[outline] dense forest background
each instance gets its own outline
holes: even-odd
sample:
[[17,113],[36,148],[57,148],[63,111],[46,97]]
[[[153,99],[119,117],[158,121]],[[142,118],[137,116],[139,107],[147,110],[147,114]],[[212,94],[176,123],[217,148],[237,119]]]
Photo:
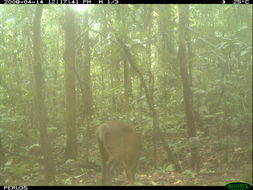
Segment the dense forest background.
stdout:
[[[222,185],[235,181],[244,181],[252,184],[252,6],[242,5],[145,5],[95,5],[87,7],[64,5],[0,5],[0,185],[99,185],[101,179],[100,158],[95,136],[96,127],[108,120],[120,120],[128,122],[143,136],[143,146],[136,177],[136,185]],[[126,176],[120,173],[113,181],[114,185],[126,185]]]

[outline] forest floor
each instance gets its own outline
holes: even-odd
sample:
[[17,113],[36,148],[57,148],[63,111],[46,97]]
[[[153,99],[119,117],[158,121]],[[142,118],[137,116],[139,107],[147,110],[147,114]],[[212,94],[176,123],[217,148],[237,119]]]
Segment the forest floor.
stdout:
[[[209,173],[201,174],[192,173],[188,169],[187,172],[183,172],[179,173],[174,171],[168,172],[160,170],[154,170],[150,170],[140,171],[142,170],[137,171],[136,177],[136,181],[135,185],[140,186],[224,186],[228,183],[236,181],[244,181],[242,176],[242,172],[239,170],[228,171],[217,169],[217,171],[209,171]],[[79,172],[76,170],[68,174],[64,173],[60,174],[57,181],[61,181],[67,186],[66,181],[70,181],[68,185],[81,186],[89,186],[100,185],[101,181],[101,171],[89,170],[85,170],[85,173],[81,172],[79,168]],[[113,185],[118,186],[123,186],[127,185],[127,178],[125,172],[121,172],[113,177]]]
[[[136,176],[136,184],[134,185],[141,186],[224,186],[228,183],[236,181],[243,181],[240,176],[242,175],[238,172],[224,173],[200,174],[193,177],[190,177],[187,175],[175,172],[169,172],[155,171],[151,173],[145,173],[139,172]],[[87,173],[86,175],[82,175],[71,178],[71,185],[84,186],[88,186],[99,185],[101,180],[101,173]],[[113,178],[113,185],[118,186],[127,185],[127,179],[125,173],[123,173]]]
[[[145,166],[139,167],[136,173],[136,181],[135,185],[140,186],[224,186],[229,183],[232,182],[240,181],[249,183],[247,179],[245,182],[245,173],[243,169],[237,165],[225,165],[221,168],[217,168],[215,163],[212,166],[210,161],[202,162],[203,166],[199,173],[195,173],[190,170],[184,169],[188,166],[183,166],[184,170],[180,173],[175,171],[168,166],[162,169],[155,169]],[[58,160],[56,172],[56,184],[52,185],[63,186],[97,186],[101,185],[101,170],[99,162],[90,162],[86,163],[84,160],[72,161],[74,160],[69,160],[63,163]],[[16,185],[41,186],[45,185],[43,173],[43,164],[33,160],[28,161],[26,163],[16,160],[6,162],[4,167],[0,168],[0,185]],[[117,186],[123,186],[127,185],[127,177],[123,171],[113,177],[112,185]],[[251,178],[253,173],[249,173],[249,180],[252,184]]]
[[[220,172],[214,172],[207,174],[196,174],[188,172],[189,173],[183,172],[179,173],[174,171],[170,172],[166,172],[161,170],[151,170],[149,171],[137,171],[136,177],[136,181],[135,185],[140,186],[224,186],[228,183],[236,181],[244,181],[242,177],[242,173],[240,171]],[[77,186],[99,186],[101,182],[101,172],[93,169],[84,169],[80,167],[73,167],[68,169],[66,168],[61,168],[57,173],[56,177],[57,185],[66,186],[66,185]],[[30,175],[25,178],[20,176],[20,178],[16,178],[12,176],[8,175],[4,176],[5,180],[3,185],[14,185],[19,184],[31,186],[44,185],[43,181],[43,177],[41,171],[36,170],[38,171],[34,173],[30,173]],[[125,173],[121,171],[121,173],[114,177],[113,178],[113,186],[123,186],[127,185],[127,179]]]

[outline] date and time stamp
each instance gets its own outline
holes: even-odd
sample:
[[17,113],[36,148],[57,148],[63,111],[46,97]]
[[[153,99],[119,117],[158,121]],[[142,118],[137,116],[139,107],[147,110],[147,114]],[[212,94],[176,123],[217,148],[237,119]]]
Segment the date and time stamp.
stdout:
[[[250,0],[232,0],[232,3],[230,0],[229,3],[236,4],[250,4]],[[226,1],[228,0],[222,0],[222,4],[226,4],[227,2]]]
[[[119,4],[119,0],[4,0],[4,4]],[[252,3],[251,0],[221,0],[221,4],[248,4]]]
[[97,4],[119,4],[119,0],[4,0],[4,4],[92,4],[96,3]]

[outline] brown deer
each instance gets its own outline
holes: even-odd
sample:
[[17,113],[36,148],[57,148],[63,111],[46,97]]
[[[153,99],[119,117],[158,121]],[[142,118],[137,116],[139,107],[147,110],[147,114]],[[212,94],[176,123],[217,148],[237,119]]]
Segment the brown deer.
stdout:
[[135,132],[135,130],[129,125],[121,121],[110,121],[100,125],[97,129],[96,134],[97,140],[101,155],[102,163],[102,185],[111,185],[111,181],[112,171],[115,168],[119,168],[119,166],[123,166],[125,170],[130,185],[134,185],[135,179],[135,172],[139,158],[141,149],[141,135]]

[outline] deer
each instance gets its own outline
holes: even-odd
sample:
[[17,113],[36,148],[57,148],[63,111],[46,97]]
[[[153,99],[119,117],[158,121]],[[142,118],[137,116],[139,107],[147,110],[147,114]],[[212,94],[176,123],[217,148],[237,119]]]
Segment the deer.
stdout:
[[100,152],[102,164],[102,185],[112,185],[112,171],[117,168],[119,169],[120,167],[124,169],[130,186],[133,186],[135,182],[135,174],[139,159],[142,145],[141,140],[141,135],[135,131],[133,127],[126,123],[118,120],[110,121],[104,123],[97,128],[96,132],[96,136],[98,145]]

